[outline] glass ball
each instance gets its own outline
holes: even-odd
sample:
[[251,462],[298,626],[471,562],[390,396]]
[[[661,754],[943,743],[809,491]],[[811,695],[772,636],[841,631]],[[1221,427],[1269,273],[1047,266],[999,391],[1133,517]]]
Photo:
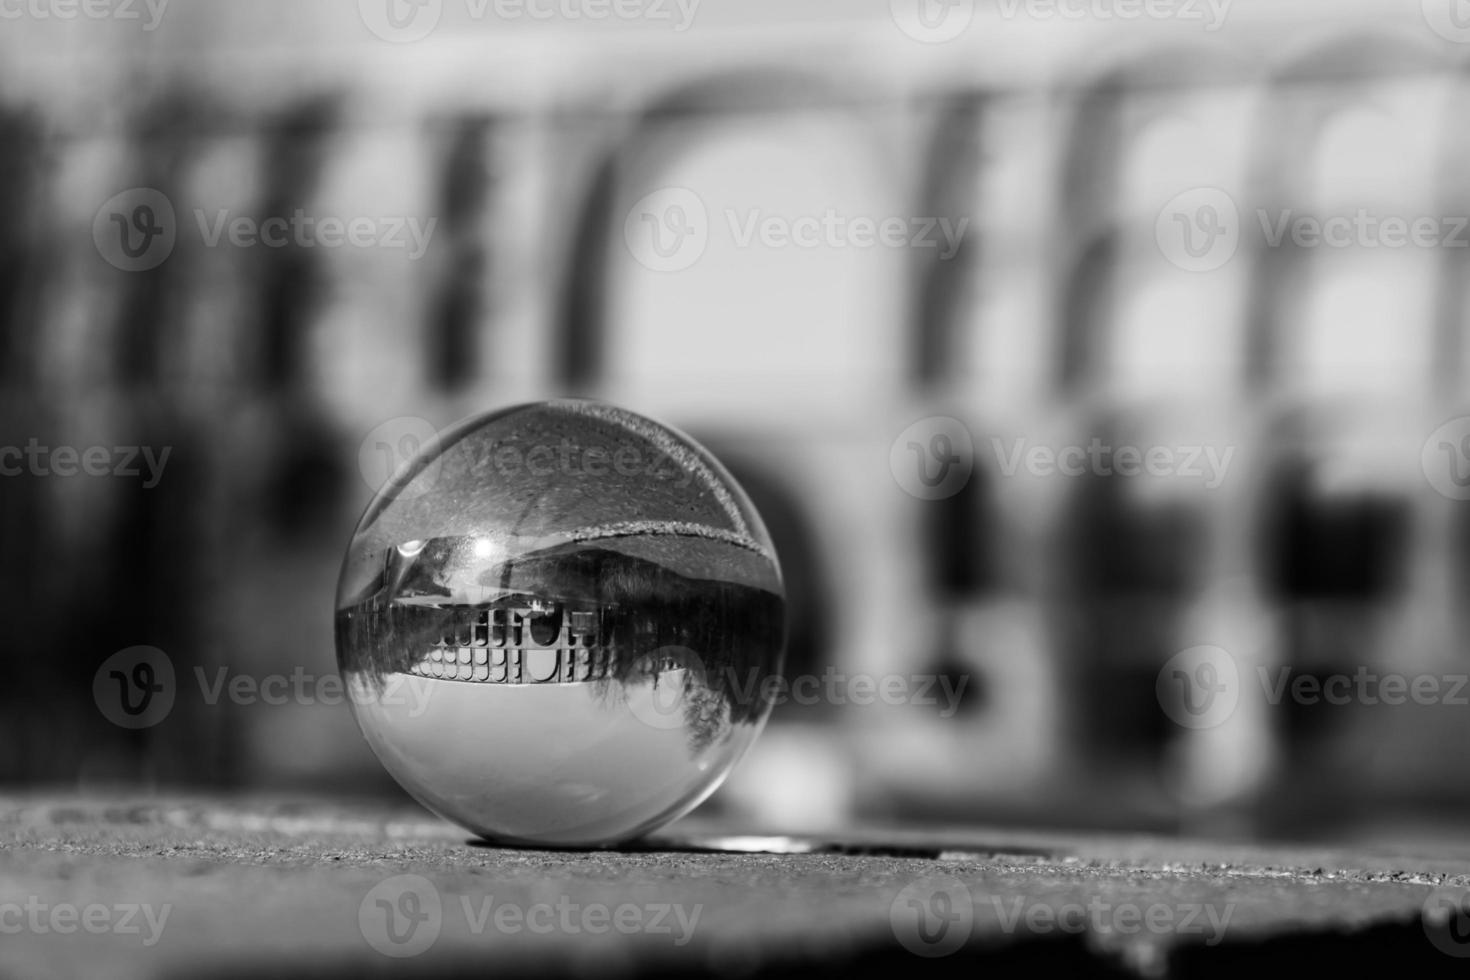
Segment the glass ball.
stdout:
[[358,725],[389,774],[426,807],[492,841],[545,846],[603,846],[636,838],[687,812],[713,792],[752,743],[769,715],[784,646],[785,592],[771,540],[746,495],[716,459],[686,435],[624,410],[589,401],[562,400],[527,405],[468,419],[431,441],[403,465],[370,503],[350,542],[337,593],[336,651]]

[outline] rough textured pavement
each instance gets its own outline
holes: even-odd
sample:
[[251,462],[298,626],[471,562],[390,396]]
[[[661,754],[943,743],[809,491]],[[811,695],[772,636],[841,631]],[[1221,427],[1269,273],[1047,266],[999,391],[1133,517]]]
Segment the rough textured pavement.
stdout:
[[1141,838],[1082,838],[997,831],[856,832],[839,841],[721,836],[721,829],[689,819],[639,848],[591,852],[508,850],[467,841],[464,832],[415,809],[321,801],[0,797],[0,974],[17,977],[76,976],[518,975],[901,975],[917,968],[973,977],[981,970],[1046,968],[1067,975],[1232,975],[1262,967],[1418,975],[1470,975],[1470,902],[1454,906],[1470,893],[1470,845],[1432,857],[1219,845]]

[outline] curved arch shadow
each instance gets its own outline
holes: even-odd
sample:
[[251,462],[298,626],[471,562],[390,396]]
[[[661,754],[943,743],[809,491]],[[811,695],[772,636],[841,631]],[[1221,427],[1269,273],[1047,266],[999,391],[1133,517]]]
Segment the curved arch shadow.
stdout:
[[[1265,99],[1263,115],[1255,127],[1256,143],[1248,164],[1248,182],[1263,191],[1262,200],[1294,201],[1303,198],[1304,188],[1288,176],[1300,172],[1299,162],[1308,158],[1326,127],[1341,113],[1362,105],[1365,90],[1385,79],[1426,73],[1425,64],[1439,65],[1430,46],[1403,37],[1355,32],[1332,38],[1277,67],[1266,79],[1274,92],[1308,84],[1320,86],[1326,101],[1305,107],[1284,99]],[[1281,382],[1280,359],[1284,301],[1301,274],[1303,253],[1286,241],[1280,249],[1255,249],[1248,272],[1246,382],[1251,391],[1268,391]]]
[[[960,308],[971,280],[969,261],[976,247],[971,234],[961,236],[956,253],[944,259],[937,250],[919,249],[912,251],[912,296],[913,324],[910,371],[912,380],[922,386],[947,381],[954,363],[955,336],[962,323]],[[968,192],[963,189],[981,164],[984,117],[993,95],[984,91],[967,91],[945,98],[931,128],[923,162],[924,173],[916,214],[955,221],[973,217],[975,208]]]
[[1116,274],[1126,246],[1117,218],[1110,210],[1122,187],[1125,150],[1141,130],[1171,114],[1166,105],[1133,119],[1126,116],[1133,98],[1151,92],[1173,94],[1208,85],[1239,84],[1249,76],[1244,64],[1215,47],[1193,45],[1133,56],[1084,85],[1073,112],[1073,122],[1062,152],[1060,210],[1076,244],[1059,252],[1064,297],[1054,329],[1061,345],[1055,384],[1062,397],[1075,392],[1094,379],[1098,353],[1106,349],[1114,297],[1117,289]]
[[[850,106],[854,99],[834,81],[815,74],[779,69],[765,71],[752,69],[707,77],[677,87],[650,103],[602,155],[576,214],[571,250],[565,269],[554,326],[558,339],[555,372],[558,382],[570,391],[586,391],[599,379],[605,360],[610,246],[621,228],[614,212],[620,187],[626,176],[650,173],[668,160],[653,149],[655,132],[671,122],[688,122],[705,128],[724,125],[728,116]],[[680,136],[685,146],[699,140],[700,133]]]

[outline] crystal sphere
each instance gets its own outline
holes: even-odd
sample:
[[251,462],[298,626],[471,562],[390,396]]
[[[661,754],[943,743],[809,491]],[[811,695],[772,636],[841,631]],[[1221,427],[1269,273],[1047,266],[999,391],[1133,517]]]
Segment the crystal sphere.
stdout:
[[636,838],[687,812],[713,792],[757,736],[767,717],[784,647],[785,592],[771,540],[748,498],[717,460],[688,436],[633,413],[590,401],[564,400],[521,406],[468,419],[437,437],[405,463],[371,502],[352,537],[339,582],[336,617],[337,658],[358,724],[386,770],[424,806],[490,840],[515,844],[598,847]]

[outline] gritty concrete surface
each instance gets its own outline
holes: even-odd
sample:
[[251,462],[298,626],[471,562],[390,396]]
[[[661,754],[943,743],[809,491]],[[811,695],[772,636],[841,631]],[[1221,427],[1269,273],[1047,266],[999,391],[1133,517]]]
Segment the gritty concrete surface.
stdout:
[[515,850],[488,846],[416,809],[371,804],[269,799],[113,799],[32,796],[0,798],[0,975],[28,978],[321,975],[627,976],[902,975],[917,969],[956,975],[1043,969],[1059,975],[1163,976],[1234,975],[1254,969],[1329,970],[1338,973],[1470,976],[1470,843],[1429,855],[1224,845],[1152,838],[1074,837],[980,829],[927,831],[858,830],[835,839],[734,837],[718,826],[687,819],[639,848],[588,852]]

